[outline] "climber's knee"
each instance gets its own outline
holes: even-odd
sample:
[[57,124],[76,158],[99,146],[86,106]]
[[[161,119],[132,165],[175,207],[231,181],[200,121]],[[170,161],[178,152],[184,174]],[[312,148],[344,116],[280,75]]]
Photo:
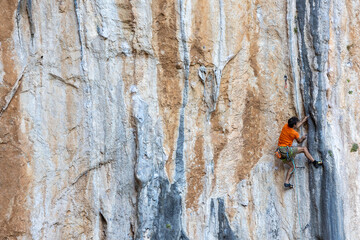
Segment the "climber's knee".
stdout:
[[298,153],[302,153],[306,151],[308,149],[305,147],[298,147]]

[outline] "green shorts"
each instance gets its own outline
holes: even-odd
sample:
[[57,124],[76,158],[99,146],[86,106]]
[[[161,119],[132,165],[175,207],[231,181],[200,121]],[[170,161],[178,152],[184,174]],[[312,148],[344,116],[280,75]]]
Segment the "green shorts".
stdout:
[[[298,152],[298,147],[279,147],[282,157],[281,161],[282,160],[285,163],[289,162],[291,158],[292,159],[294,159],[296,155]],[[288,159],[287,156],[287,152],[288,150],[288,155],[290,159]]]

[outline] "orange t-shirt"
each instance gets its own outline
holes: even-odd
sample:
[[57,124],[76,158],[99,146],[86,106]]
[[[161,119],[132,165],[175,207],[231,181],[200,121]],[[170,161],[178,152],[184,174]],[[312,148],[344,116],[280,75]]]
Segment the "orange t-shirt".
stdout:
[[287,146],[291,147],[294,139],[300,138],[299,137],[299,133],[294,130],[294,129],[289,127],[286,123],[282,129],[279,139],[278,144],[278,146]]

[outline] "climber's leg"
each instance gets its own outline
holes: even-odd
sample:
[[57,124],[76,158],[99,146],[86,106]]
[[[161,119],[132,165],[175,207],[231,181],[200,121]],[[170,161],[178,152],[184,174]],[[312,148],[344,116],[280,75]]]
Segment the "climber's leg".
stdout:
[[290,179],[292,174],[294,170],[294,166],[295,167],[293,163],[290,161],[287,162],[287,163],[290,167],[290,168],[287,173],[286,177],[285,184],[289,184]]
[[304,153],[307,158],[312,162],[316,161],[314,159],[309,152],[307,148],[308,147],[298,147],[298,153]]
[[300,153],[304,153],[307,158],[313,163],[316,168],[320,166],[318,165],[322,165],[322,161],[317,161],[312,157],[307,148],[308,147],[298,147],[298,152]]

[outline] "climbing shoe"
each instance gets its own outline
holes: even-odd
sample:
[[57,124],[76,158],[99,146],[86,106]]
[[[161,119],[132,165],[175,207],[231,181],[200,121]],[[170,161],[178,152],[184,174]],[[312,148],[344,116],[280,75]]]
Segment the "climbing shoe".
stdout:
[[324,163],[321,161],[316,161],[316,159],[313,163],[315,168],[317,168]]
[[293,188],[293,185],[289,183],[284,183],[284,187],[289,188],[289,189]]

